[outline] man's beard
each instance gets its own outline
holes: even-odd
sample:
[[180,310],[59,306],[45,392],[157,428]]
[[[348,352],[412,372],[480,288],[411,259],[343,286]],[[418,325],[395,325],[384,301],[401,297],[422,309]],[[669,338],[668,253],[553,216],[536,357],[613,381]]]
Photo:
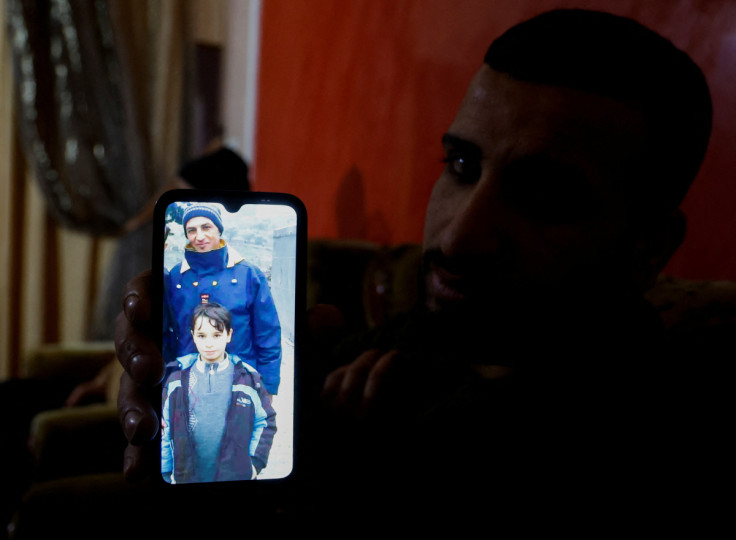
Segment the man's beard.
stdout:
[[423,254],[422,269],[425,287],[427,314],[425,338],[435,352],[477,363],[513,364],[515,355],[524,345],[524,341],[541,322],[537,321],[540,299],[533,287],[522,288],[497,261],[482,257],[448,257],[438,250],[428,250]]
[[426,289],[426,301],[429,333],[427,337],[439,349],[446,345],[465,348],[467,354],[480,353],[478,359],[487,357],[484,351],[493,350],[499,363],[507,365],[514,363],[513,359],[566,350],[581,342],[580,332],[593,338],[600,330],[607,312],[617,310],[625,297],[616,291],[615,280],[604,279],[603,273],[583,271],[572,273],[559,281],[539,283],[513,272],[500,261],[481,257],[449,258],[436,249],[424,252],[422,268]]
[[447,257],[440,250],[432,249],[423,253],[422,268],[426,295],[425,302],[430,311],[438,313],[448,313],[460,318],[480,316],[485,319],[502,319],[519,316],[517,312],[528,311],[550,292],[532,283],[524,283],[495,258],[481,256]]

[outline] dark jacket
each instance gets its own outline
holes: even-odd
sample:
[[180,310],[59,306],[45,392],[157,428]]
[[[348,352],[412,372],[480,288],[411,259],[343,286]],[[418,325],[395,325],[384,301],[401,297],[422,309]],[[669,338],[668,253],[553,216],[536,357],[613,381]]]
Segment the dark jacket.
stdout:
[[[275,412],[271,406],[270,397],[266,394],[259,375],[253,368],[236,356],[228,355],[234,366],[231,401],[227,414],[225,431],[220,444],[215,481],[246,480],[252,477],[252,464],[259,473],[266,465],[276,429]],[[188,386],[190,374],[196,354],[182,358],[182,369],[171,374],[164,387],[163,404],[162,455],[162,473],[173,471],[172,480],[177,483],[198,482],[197,472],[194,466],[196,450],[189,426],[190,410]]]

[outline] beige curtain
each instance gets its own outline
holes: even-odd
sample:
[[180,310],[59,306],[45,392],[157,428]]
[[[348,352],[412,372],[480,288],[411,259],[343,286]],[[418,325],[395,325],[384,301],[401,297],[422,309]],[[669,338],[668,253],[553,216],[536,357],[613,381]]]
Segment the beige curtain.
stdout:
[[[87,338],[109,339],[115,313],[119,310],[121,289],[129,277],[150,264],[150,230],[137,229],[120,237],[122,228],[176,173],[186,135],[184,109],[189,39],[187,33],[189,1],[163,0],[6,0],[3,29],[3,84],[0,88],[0,114],[12,124],[0,134],[0,175],[5,203],[0,216],[3,227],[15,226],[12,236],[22,238],[9,247],[6,267],[0,275],[0,290],[4,296],[0,318],[0,335],[6,339],[0,346],[0,377],[16,375],[21,351],[59,338],[65,321],[81,318],[88,322]],[[68,291],[75,272],[86,275],[82,290]],[[73,312],[68,311],[69,297],[85,297]],[[72,247],[83,260],[67,260]],[[27,299],[35,294],[39,298],[32,306]],[[23,331],[36,323],[42,330]]]

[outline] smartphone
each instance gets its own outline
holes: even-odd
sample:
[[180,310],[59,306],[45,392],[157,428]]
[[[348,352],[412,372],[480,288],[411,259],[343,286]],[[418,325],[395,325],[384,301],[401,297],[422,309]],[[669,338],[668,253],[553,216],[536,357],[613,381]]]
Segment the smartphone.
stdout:
[[154,311],[165,369],[160,404],[161,479],[171,485],[246,481],[281,481],[293,476],[297,463],[299,395],[299,351],[305,298],[306,210],[300,200],[289,194],[181,189],[168,192],[157,201],[154,214],[153,273]]

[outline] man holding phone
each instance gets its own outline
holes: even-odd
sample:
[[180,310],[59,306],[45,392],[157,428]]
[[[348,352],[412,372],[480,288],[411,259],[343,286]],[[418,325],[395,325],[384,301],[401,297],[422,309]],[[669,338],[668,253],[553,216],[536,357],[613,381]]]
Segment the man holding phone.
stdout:
[[268,282],[264,274],[254,265],[249,263],[231,246],[221,236],[224,229],[221,212],[217,205],[205,203],[194,203],[183,210],[182,223],[188,242],[185,248],[184,260],[172,268],[166,278],[164,306],[166,325],[164,329],[164,359],[167,366],[176,365],[176,358],[197,352],[189,331],[191,312],[197,305],[216,302],[226,307],[232,314],[234,337],[228,347],[228,352],[235,354],[258,371],[269,394],[277,394],[280,381],[281,349],[281,326]]
[[[679,505],[695,503],[685,487],[692,479],[691,457],[682,458],[693,428],[679,409],[696,402],[672,391],[682,386],[681,374],[661,341],[661,322],[642,296],[682,241],[685,221],[679,206],[702,161],[710,134],[711,104],[705,77],[691,59],[662,37],[630,19],[581,9],[548,12],[511,28],[491,45],[443,142],[446,166],[438,178],[426,214],[424,243],[425,303],[403,324],[356,342],[355,355],[344,355],[324,381],[322,399],[334,413],[313,438],[319,451],[331,450],[329,458],[319,454],[316,486],[327,486],[328,506],[318,497],[310,498],[332,513],[364,517],[379,513],[432,525],[443,516],[460,525],[465,517],[493,527],[503,502],[535,520],[543,511],[578,524],[593,519],[598,526],[635,515],[636,508],[645,508],[649,519],[658,514],[651,502]],[[142,445],[156,433],[155,417],[140,390],[158,378],[157,354],[134,324],[145,306],[146,276],[132,281],[116,333],[120,359],[127,371],[121,383],[120,415],[129,442],[126,474],[140,473],[144,465]],[[680,440],[672,437],[671,422],[680,420]]]

